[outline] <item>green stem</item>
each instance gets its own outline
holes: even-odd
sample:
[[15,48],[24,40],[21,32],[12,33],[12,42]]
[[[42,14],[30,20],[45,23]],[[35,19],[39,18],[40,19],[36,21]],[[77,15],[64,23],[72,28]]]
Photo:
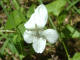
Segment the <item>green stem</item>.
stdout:
[[[21,50],[22,56],[23,54],[23,49],[20,42],[19,43]],[[21,32],[18,26],[17,28],[18,32],[21,36],[22,38]]]
[[52,20],[50,16],[49,15],[49,20],[53,28],[56,29],[55,25],[54,25]]
[[41,5],[43,3],[42,0],[38,0],[38,1]]
[[[74,5],[72,11],[74,11],[74,10],[78,13],[80,14],[80,9],[79,11],[75,5]],[[69,0],[66,1],[70,4],[71,4],[73,3]],[[80,1],[80,0],[76,0],[74,4],[75,4],[75,3]]]
[[70,60],[70,58],[69,54],[67,50],[67,48],[64,42],[60,39],[60,40],[64,47],[68,60]]
[[11,32],[12,33],[16,31],[11,30],[0,30],[0,32]]
[[67,9],[68,11],[71,7],[76,6],[74,5],[80,1],[78,0],[77,0],[72,3],[69,1],[70,4]]
[[19,10],[20,6],[19,8],[19,5],[16,0],[12,0],[14,5],[17,10]]

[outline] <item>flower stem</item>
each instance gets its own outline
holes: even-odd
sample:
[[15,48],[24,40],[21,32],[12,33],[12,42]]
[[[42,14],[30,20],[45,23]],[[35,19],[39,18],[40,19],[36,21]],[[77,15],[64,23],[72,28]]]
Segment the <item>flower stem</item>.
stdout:
[[54,25],[52,20],[50,16],[49,15],[49,20],[53,28],[56,29],[55,25]]
[[12,33],[16,31],[10,30],[0,30],[0,32],[8,32]]
[[64,47],[68,60],[70,60],[70,58],[69,54],[67,50],[67,48],[65,44],[62,40],[60,40]]

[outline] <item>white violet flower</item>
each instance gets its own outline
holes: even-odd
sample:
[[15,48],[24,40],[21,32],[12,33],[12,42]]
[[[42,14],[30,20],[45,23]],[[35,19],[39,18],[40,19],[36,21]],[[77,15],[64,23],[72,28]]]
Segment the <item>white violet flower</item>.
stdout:
[[26,26],[24,27],[28,29],[24,32],[23,37],[25,42],[28,43],[32,43],[32,45],[36,53],[42,53],[44,51],[46,44],[46,40],[51,43],[53,44],[54,43],[58,40],[58,34],[56,30],[50,29],[45,30],[41,29],[44,28],[44,27],[47,22],[48,18],[48,13],[46,7],[42,4],[38,6],[35,11],[32,15],[28,22],[26,22],[24,26]]
[[35,11],[30,18],[28,22],[26,22],[24,26],[28,29],[35,29],[35,24],[36,24],[38,29],[40,29],[44,27],[46,23],[48,18],[48,15],[47,8],[42,4],[38,6],[35,10]]

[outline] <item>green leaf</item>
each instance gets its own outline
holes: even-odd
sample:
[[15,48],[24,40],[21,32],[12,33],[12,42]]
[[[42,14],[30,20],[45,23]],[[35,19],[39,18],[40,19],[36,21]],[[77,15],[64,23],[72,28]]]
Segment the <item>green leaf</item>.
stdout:
[[55,0],[57,1],[53,1],[52,3],[46,5],[47,8],[49,13],[53,13],[55,16],[59,16],[59,15],[62,11],[63,10],[65,5],[66,5],[66,0]]
[[14,11],[8,16],[8,20],[5,26],[5,29],[11,29],[17,27],[21,22],[25,21],[25,17],[24,16],[20,11],[16,10]]
[[9,42],[8,38],[4,43],[1,49],[0,48],[0,53],[3,54],[5,53],[5,49],[7,46]]
[[61,38],[65,38],[65,35],[62,31],[61,34]]
[[80,0],[74,0],[67,8],[68,12],[70,9],[71,8],[74,6],[76,5],[74,4],[77,4]]
[[75,54],[72,59],[73,60],[80,60],[80,51],[79,53],[75,53]]
[[24,26],[24,24],[22,24],[18,26],[19,29],[22,35],[23,35],[23,34],[26,29]]
[[14,34],[13,41],[11,41],[15,44],[17,44],[17,40],[18,34],[16,34],[15,36]]
[[69,24],[66,26],[68,30],[72,33],[76,30],[71,26]]
[[58,24],[63,24],[65,19],[67,15],[65,12],[61,14],[60,14],[57,19],[58,20]]
[[77,31],[75,31],[72,36],[72,38],[79,38],[80,37],[80,33]]
[[16,0],[12,0],[13,4],[17,10],[20,8],[19,5]]
[[78,31],[73,27],[68,24],[66,27],[67,27],[67,28],[71,33],[71,37],[74,38],[79,38],[80,36],[80,32]]
[[35,7],[34,3],[29,9],[27,13],[27,17],[30,18],[30,17],[34,11]]
[[43,0],[38,0],[38,1],[41,5],[43,2]]
[[9,44],[8,42],[8,46],[12,53],[15,54],[19,54],[15,46],[11,41]]

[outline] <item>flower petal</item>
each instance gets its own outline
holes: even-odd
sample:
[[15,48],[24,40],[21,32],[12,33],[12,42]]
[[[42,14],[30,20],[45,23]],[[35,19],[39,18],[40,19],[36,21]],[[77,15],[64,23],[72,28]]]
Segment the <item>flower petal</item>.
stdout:
[[44,51],[46,44],[46,40],[42,38],[35,38],[34,42],[33,40],[33,45],[32,45],[36,53],[42,53]]
[[56,30],[50,29],[46,29],[48,30],[44,30],[42,34],[45,36],[50,43],[55,43],[58,39],[58,34]]
[[34,36],[33,37],[32,32],[34,35],[34,32],[30,31],[28,31],[26,30],[23,35],[24,41],[27,43],[32,43]]
[[47,22],[48,16],[47,7],[46,9],[45,5],[42,4],[38,6],[35,10],[35,11],[30,18],[28,22],[26,22],[24,26],[28,29],[35,29],[35,25],[37,25],[37,28],[40,29],[44,27]]

